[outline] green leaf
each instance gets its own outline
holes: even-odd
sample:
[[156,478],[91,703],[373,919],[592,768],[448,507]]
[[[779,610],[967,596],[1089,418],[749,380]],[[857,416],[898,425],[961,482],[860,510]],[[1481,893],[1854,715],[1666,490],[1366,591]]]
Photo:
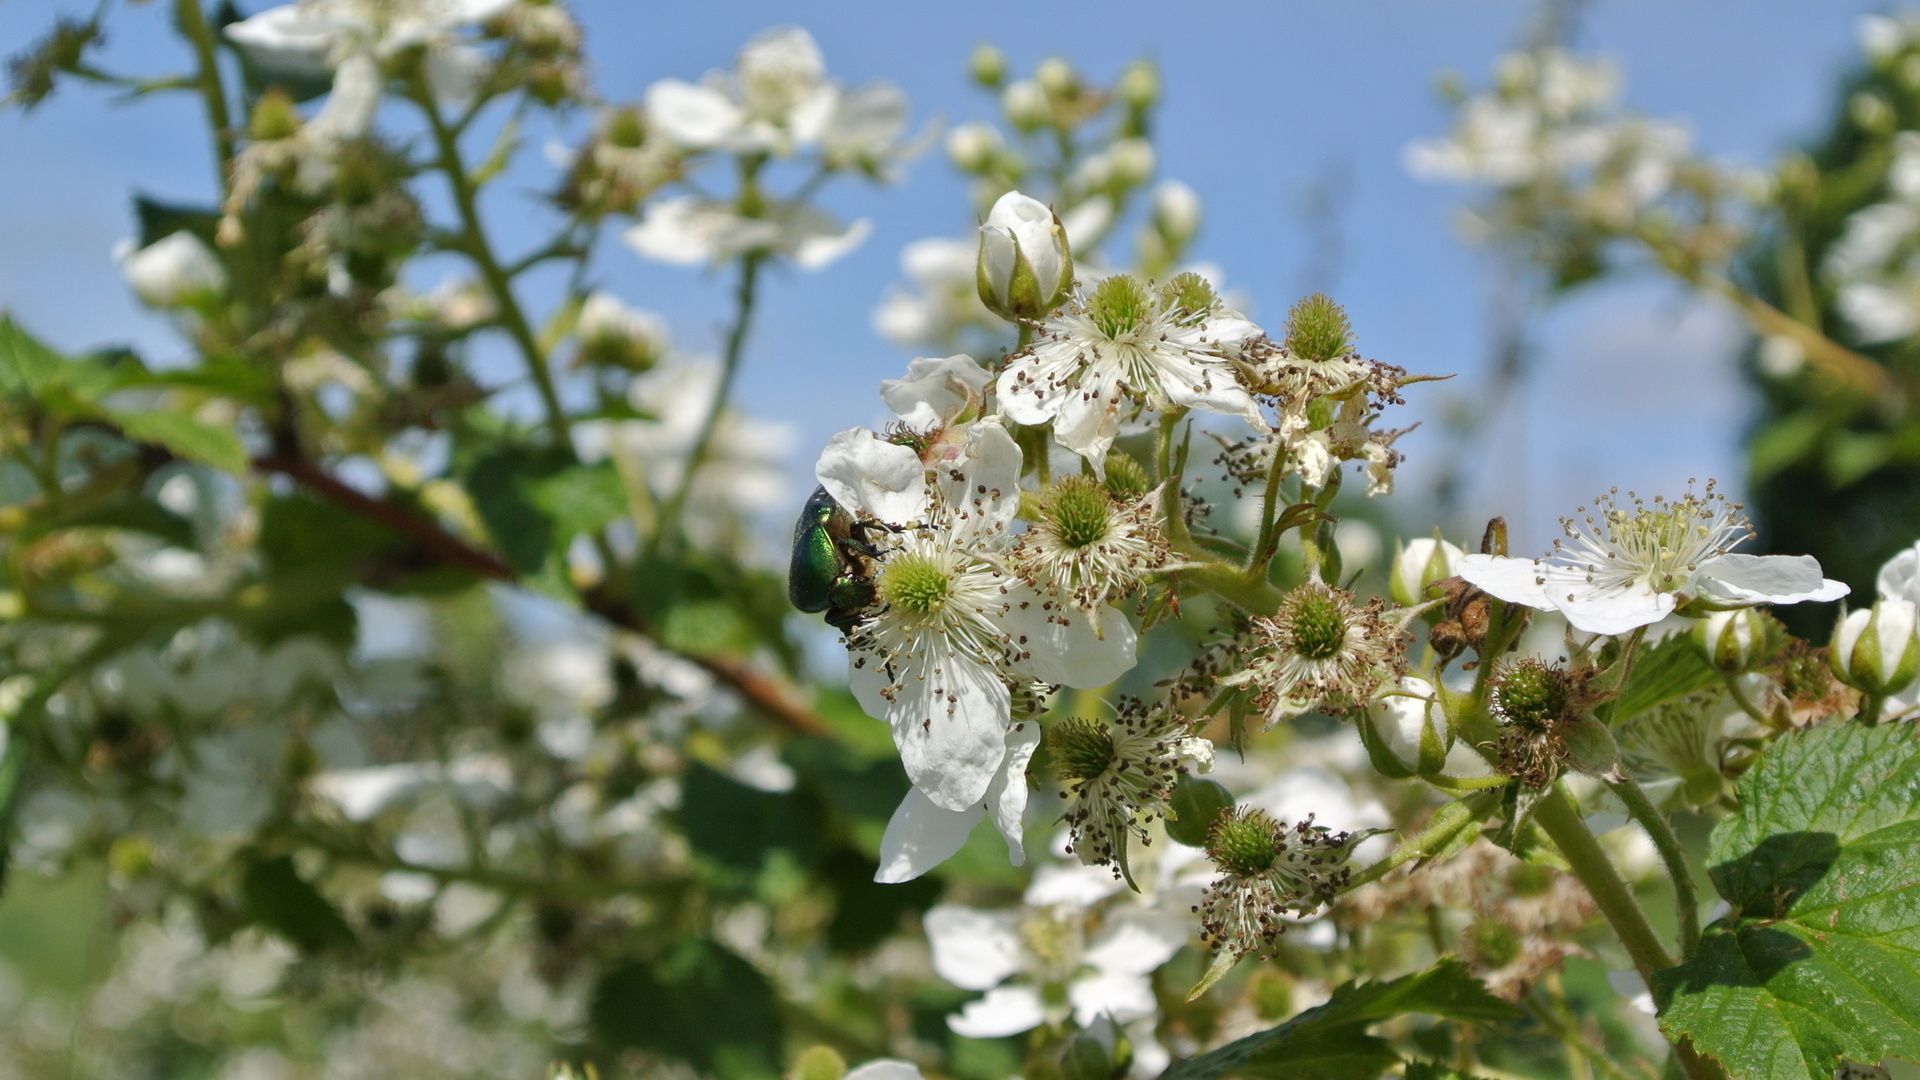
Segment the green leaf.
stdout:
[[247,868],[242,883],[242,905],[248,917],[285,937],[304,951],[310,953],[334,946],[350,946],[357,940],[354,931],[337,910],[313,885],[299,877],[291,856],[283,856],[256,862]]
[[1655,976],[1655,993],[1663,1000],[1662,1027],[1751,1080],[1829,1080],[1842,1059],[1874,1062],[1891,1055],[1920,1061],[1920,746],[1913,726],[1843,724],[1786,735],[1767,749],[1739,784],[1741,810],[1715,828],[1710,847],[1711,877],[1733,910],[1709,928],[1695,957]]
[[1305,1011],[1282,1024],[1178,1064],[1164,1074],[1163,1080],[1213,1080],[1226,1076],[1257,1076],[1288,1080],[1371,1080],[1400,1060],[1386,1042],[1365,1033],[1371,1023],[1408,1013],[1424,1013],[1448,1019],[1475,1022],[1500,1022],[1520,1016],[1516,1007],[1493,996],[1460,960],[1448,958],[1428,970],[1387,981],[1362,984],[1349,982],[1336,989],[1328,1003]]
[[821,863],[822,879],[833,888],[836,898],[834,915],[827,929],[826,942],[833,949],[844,952],[863,952],[875,948],[899,930],[902,917],[908,912],[923,912],[939,900],[944,887],[940,876],[926,875],[901,884],[882,884],[873,880],[880,864],[853,849],[841,848],[828,855]]
[[801,791],[770,792],[745,785],[699,762],[691,762],[684,777],[680,819],[692,849],[725,866],[751,871],[759,868],[770,850],[785,849],[807,862],[817,853],[822,829],[818,805]]
[[476,459],[464,478],[468,493],[503,558],[521,576],[537,575],[548,561],[556,542],[554,524],[530,496],[536,483],[563,471],[571,461],[571,454],[562,448],[534,448],[506,444]]
[[1756,485],[1810,456],[1828,422],[1815,410],[1808,409],[1783,417],[1756,431],[1750,443],[1750,483]]
[[686,939],[662,962],[650,964],[634,959],[609,970],[596,985],[588,1013],[595,1040],[611,1049],[638,1049],[682,1059],[703,1073],[718,1073],[722,1078],[771,1077],[778,1073],[782,1047],[782,1032],[776,997],[764,977],[751,964],[714,943],[698,939]]
[[134,195],[134,205],[138,229],[138,243],[143,249],[177,232],[184,231],[192,233],[213,251],[218,251],[216,235],[220,218],[218,209],[165,203],[140,195]]
[[1633,670],[1620,697],[1613,702],[1610,716],[1613,723],[1623,721],[1665,702],[1701,690],[1718,682],[1719,677],[1687,634],[1674,634],[1652,645],[1644,647],[1634,661]]
[[11,316],[0,316],[0,392],[39,394],[58,378],[67,361],[21,329]]
[[237,435],[231,430],[205,423],[181,413],[165,411],[131,412],[108,410],[108,415],[129,439],[161,446],[181,458],[237,474],[244,474],[249,466],[249,456]]
[[597,531],[624,516],[627,510],[627,499],[625,487],[616,469],[609,463],[569,467],[547,477],[530,482],[527,486],[530,501],[550,518],[563,540],[584,533]]
[[149,499],[131,495],[123,496],[78,507],[43,524],[46,529],[86,527],[101,527],[125,529],[155,536],[176,547],[193,548],[196,539],[193,525],[190,521]]

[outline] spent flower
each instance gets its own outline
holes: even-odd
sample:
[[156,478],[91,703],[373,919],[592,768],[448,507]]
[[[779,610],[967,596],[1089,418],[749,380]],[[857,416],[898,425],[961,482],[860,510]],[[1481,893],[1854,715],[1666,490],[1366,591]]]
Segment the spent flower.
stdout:
[[1218,952],[1235,956],[1274,956],[1290,915],[1308,916],[1336,897],[1352,876],[1347,864],[1354,848],[1371,833],[1337,832],[1313,825],[1312,815],[1292,827],[1257,808],[1238,807],[1221,815],[1210,831],[1206,852],[1221,872],[1194,909],[1201,916],[1202,936]]
[[1130,835],[1149,843],[1148,823],[1166,815],[1177,778],[1186,771],[1205,772],[1212,768],[1213,744],[1191,733],[1192,724],[1170,708],[1127,699],[1112,721],[1076,717],[1057,722],[1046,734],[1048,749],[1063,782],[1061,796],[1067,803],[1063,816],[1071,831],[1070,851],[1085,865],[1112,865],[1116,877],[1128,873],[1126,851]]
[[1404,625],[1414,609],[1389,610],[1379,597],[1360,605],[1352,593],[1315,579],[1303,583],[1287,594],[1274,616],[1253,618],[1251,658],[1243,669],[1220,680],[1224,685],[1249,687],[1254,708],[1264,714],[1267,727],[1312,710],[1346,712],[1367,706],[1380,686],[1399,677],[1405,667],[1407,638]]

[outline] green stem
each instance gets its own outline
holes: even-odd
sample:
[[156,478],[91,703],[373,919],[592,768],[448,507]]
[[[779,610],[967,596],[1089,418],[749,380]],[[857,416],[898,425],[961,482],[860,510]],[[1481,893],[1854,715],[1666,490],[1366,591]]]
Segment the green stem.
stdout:
[[177,28],[193,45],[198,66],[195,82],[203,99],[209,122],[215,138],[217,176],[223,193],[227,190],[232,159],[235,153],[236,139],[218,66],[214,36],[198,0],[175,0],[175,19]]
[[459,150],[457,133],[442,117],[422,79],[416,80],[413,96],[426,118],[438,151],[440,168],[447,176],[462,225],[461,248],[479,270],[500,311],[502,325],[518,348],[547,411],[555,444],[570,447],[570,421],[561,402],[545,354],[513,290],[510,276],[495,254],[486,235],[477,205],[477,193]]
[[1879,721],[1884,707],[1886,696],[1881,694],[1866,694],[1864,706],[1859,714],[1860,721],[1866,725],[1874,725]]
[[1577,809],[1557,783],[1542,795],[1534,807],[1534,818],[1553,841],[1625,948],[1639,975],[1651,986],[1654,972],[1673,966],[1674,961],[1653,930],[1635,897],[1581,818]]
[[656,551],[677,541],[680,520],[698,471],[709,455],[713,437],[730,397],[731,389],[740,365],[756,302],[758,273],[765,254],[761,252],[749,252],[741,257],[739,278],[735,293],[736,313],[726,342],[721,373],[711,402],[686,459],[683,473],[676,489],[662,507],[650,547]]
[[1619,781],[1609,781],[1609,787],[1623,800],[1631,816],[1641,824],[1656,847],[1673,882],[1679,929],[1681,960],[1689,959],[1697,950],[1701,934],[1696,890],[1691,871],[1682,846],[1670,823],[1631,776],[1624,776]]

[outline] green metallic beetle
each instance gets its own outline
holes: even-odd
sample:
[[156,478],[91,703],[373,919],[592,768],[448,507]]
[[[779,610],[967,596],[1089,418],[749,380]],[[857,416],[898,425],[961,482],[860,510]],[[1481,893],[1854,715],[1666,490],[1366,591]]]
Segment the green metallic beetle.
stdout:
[[788,586],[790,601],[800,612],[825,612],[826,622],[849,635],[875,597],[871,561],[881,553],[865,541],[866,532],[875,526],[856,521],[823,487],[817,487],[808,500],[795,527]]

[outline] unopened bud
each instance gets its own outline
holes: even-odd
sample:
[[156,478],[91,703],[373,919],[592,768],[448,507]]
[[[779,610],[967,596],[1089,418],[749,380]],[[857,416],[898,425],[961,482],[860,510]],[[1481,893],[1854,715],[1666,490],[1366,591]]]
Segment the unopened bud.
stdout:
[[1920,635],[1916,635],[1916,605],[1902,599],[1881,599],[1870,608],[1848,612],[1836,627],[1828,657],[1832,671],[1845,683],[1870,695],[1882,696],[1902,691],[1920,675]]
[[1007,320],[1038,319],[1052,312],[1066,297],[1073,283],[1073,262],[1066,234],[1057,216],[1045,205],[1016,191],[1004,194],[994,205],[982,230],[977,263],[977,289],[983,304]]
[[1403,606],[1411,606],[1428,601],[1428,587],[1454,575],[1454,566],[1464,553],[1460,548],[1443,539],[1417,538],[1406,543],[1396,554],[1390,573],[1389,592],[1395,602]]
[[1008,121],[1021,130],[1030,132],[1044,125],[1050,117],[1050,109],[1046,94],[1037,83],[1031,80],[1018,80],[1007,85],[1002,92],[1001,104]]
[[1006,65],[1005,55],[994,45],[983,42],[975,47],[969,58],[969,72],[976,81],[984,86],[998,87],[1005,77]]
[[225,270],[212,250],[193,232],[180,230],[142,248],[134,249],[131,242],[123,242],[115,250],[123,274],[137,296],[145,303],[157,308],[172,309],[198,306],[218,299],[226,291],[228,280]]
[[1109,151],[1112,181],[1126,187],[1134,187],[1146,181],[1152,174],[1156,166],[1156,157],[1153,145],[1143,138],[1127,138],[1115,142]]
[[1178,181],[1168,179],[1155,187],[1152,202],[1152,224],[1169,249],[1177,251],[1183,249],[1197,233],[1201,220],[1202,210],[1199,198],[1191,187]]
[[1403,779],[1417,774],[1430,775],[1440,772],[1454,738],[1435,696],[1434,686],[1425,679],[1410,675],[1402,677],[1396,687],[1373,700],[1359,719],[1360,734],[1374,768],[1390,779]]
[[1779,621],[1755,608],[1711,613],[1696,623],[1692,630],[1694,641],[1710,664],[1725,674],[1738,674],[1749,671],[1771,660],[1785,644],[1785,632]]
[[1156,103],[1161,91],[1161,82],[1157,68],[1151,61],[1142,59],[1131,62],[1122,73],[1115,88],[1116,95],[1130,108],[1136,111],[1145,111]]
[[665,325],[657,315],[630,307],[609,293],[597,291],[588,296],[581,309],[576,329],[581,351],[580,358],[583,363],[616,367],[636,372],[643,372],[652,368],[667,352],[669,340]]
[[1574,717],[1560,726],[1558,732],[1566,747],[1568,763],[1577,771],[1592,776],[1617,779],[1619,774],[1619,750],[1616,740],[1606,725],[1590,716]]
[[969,173],[981,173],[990,169],[1004,145],[999,129],[990,124],[976,121],[959,125],[949,134],[946,145],[949,158],[955,167]]
[[1046,94],[1056,97],[1063,97],[1073,94],[1078,88],[1079,81],[1078,76],[1069,62],[1060,57],[1048,57],[1040,62],[1035,71],[1034,80]]

